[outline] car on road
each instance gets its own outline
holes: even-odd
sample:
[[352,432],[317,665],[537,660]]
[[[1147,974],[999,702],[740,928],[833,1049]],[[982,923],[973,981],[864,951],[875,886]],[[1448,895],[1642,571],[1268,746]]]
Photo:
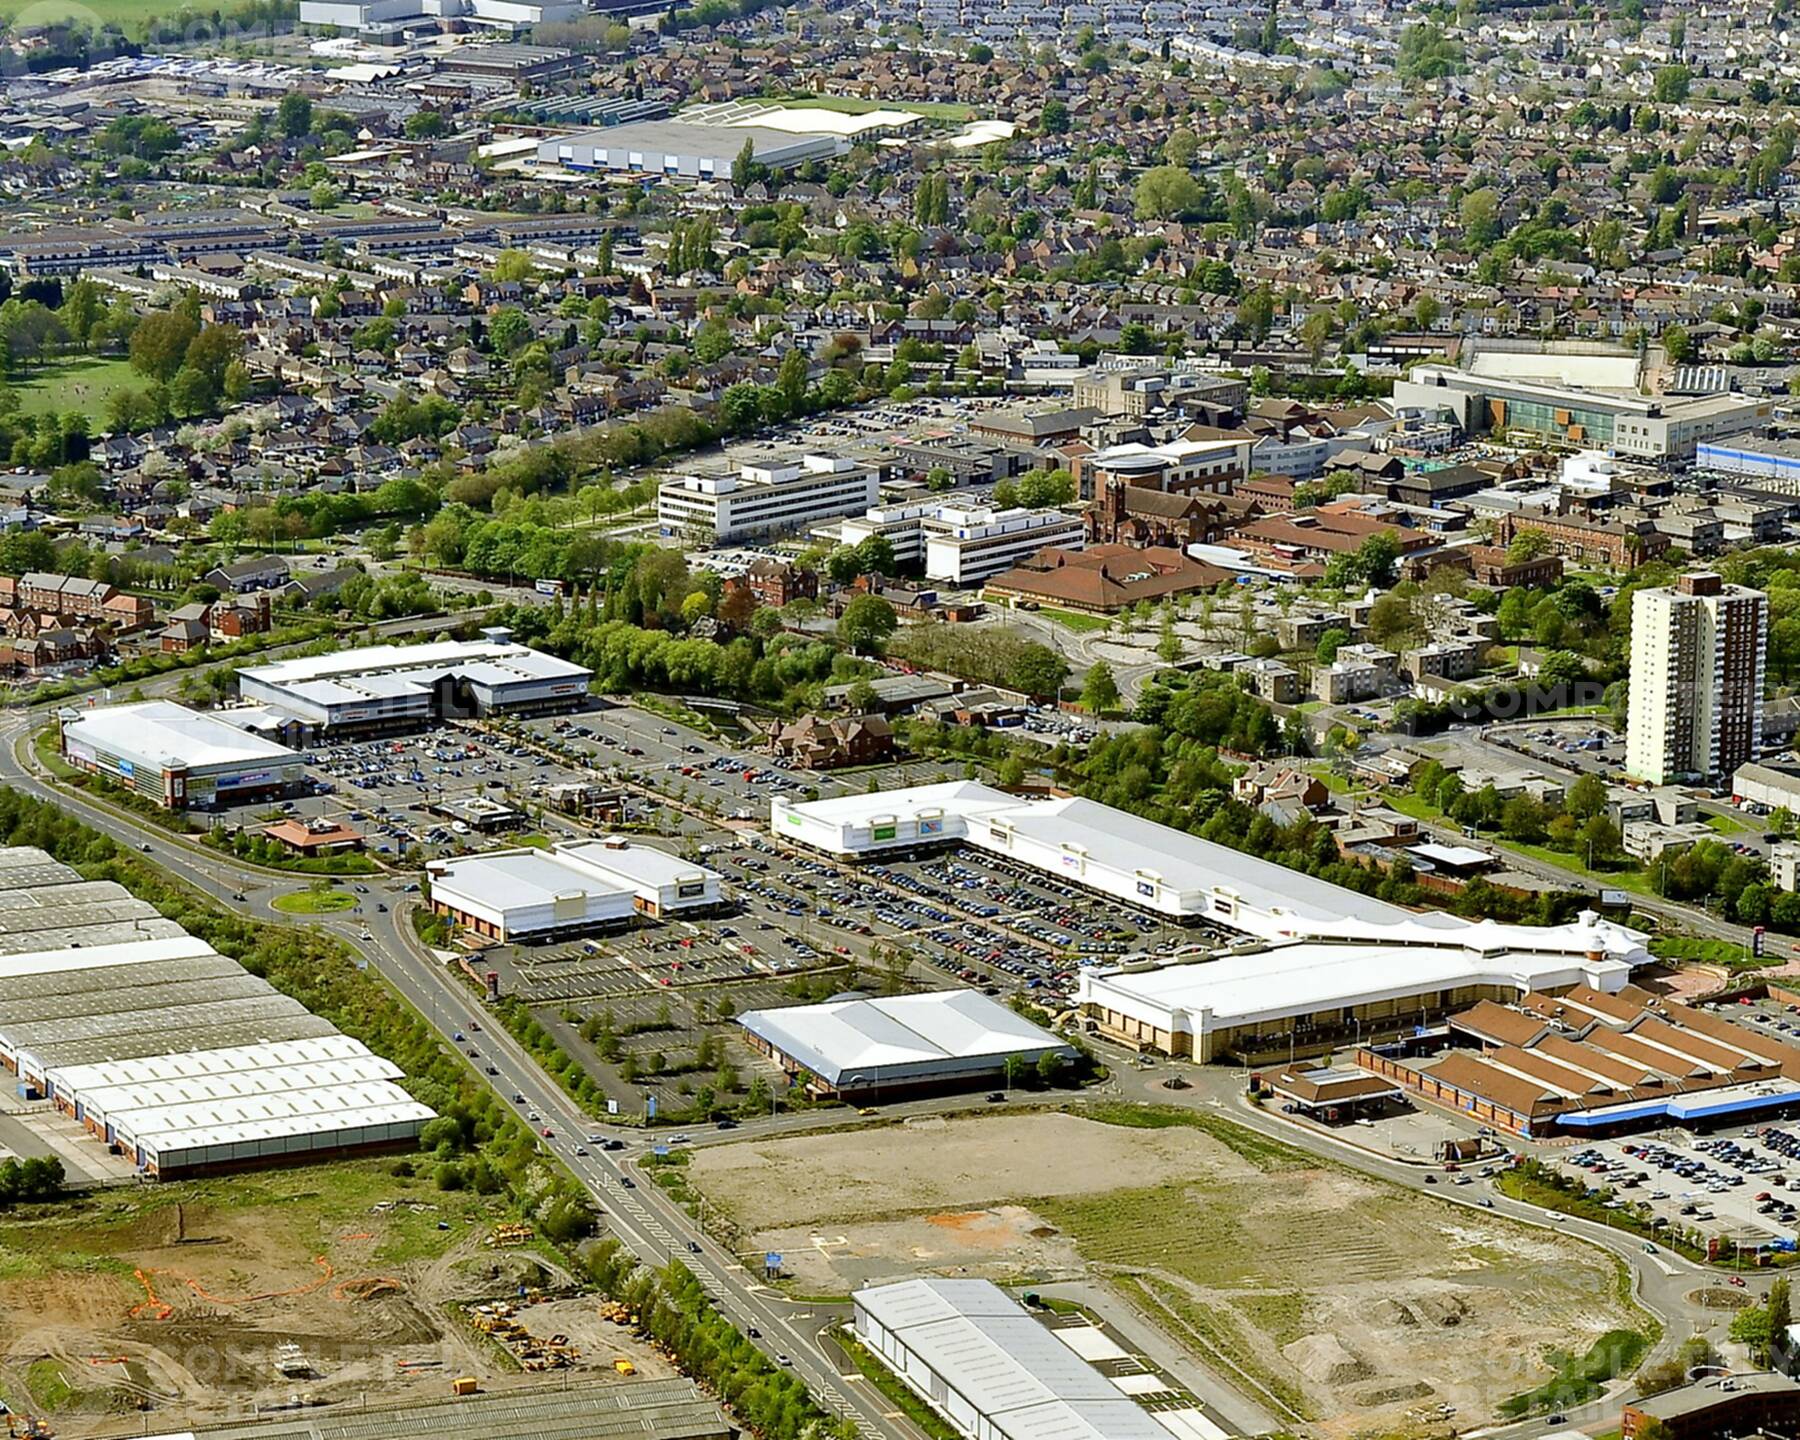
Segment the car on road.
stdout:
[[619,1183],[623,1188],[632,1189],[636,1188],[635,1181],[628,1175],[621,1175],[619,1178]]
[[697,1254],[701,1254],[701,1247],[697,1241],[690,1240],[686,1242],[686,1248],[690,1253]]
[[791,1367],[793,1362],[790,1357],[783,1353],[778,1353],[775,1358],[778,1365],[785,1367]]
[[986,1103],[992,1104],[1003,1103],[1007,1102],[1007,1095],[1003,1092],[990,1092],[986,1097]]
[[554,1133],[552,1129],[546,1126],[541,1129],[540,1133],[542,1137],[547,1139],[554,1138]]

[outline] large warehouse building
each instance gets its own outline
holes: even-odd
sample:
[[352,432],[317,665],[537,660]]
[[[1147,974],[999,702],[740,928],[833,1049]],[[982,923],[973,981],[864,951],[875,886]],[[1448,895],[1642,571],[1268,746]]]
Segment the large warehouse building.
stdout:
[[1671,1126],[1691,1128],[1751,1122],[1800,1113],[1800,1050],[1777,1038],[1632,985],[1612,994],[1581,986],[1556,995],[1532,993],[1507,1006],[1487,1001],[1449,1018],[1447,1051],[1425,1058],[1364,1051],[1357,1057],[1364,1067],[1397,1082],[1413,1094],[1523,1136],[1600,1135]]
[[735,159],[748,143],[755,161],[774,170],[791,170],[811,160],[828,160],[848,151],[848,143],[835,134],[809,132],[793,133],[757,125],[741,126],[696,123],[680,120],[648,120],[553,137],[540,142],[537,149],[538,164],[568,169],[681,180],[729,180]]
[[1405,927],[1381,943],[1292,942],[1229,952],[1187,963],[1126,965],[1083,970],[1077,995],[1083,1013],[1098,1031],[1131,1045],[1199,1060],[1284,1058],[1431,1024],[1453,1009],[1485,1000],[1514,1000],[1533,991],[1556,991],[1578,986],[1615,991],[1628,981],[1631,964],[1606,955],[1610,925],[1589,913],[1582,922],[1560,927],[1503,926],[1491,922],[1444,937],[1424,927]]
[[293,740],[414,729],[448,719],[539,713],[578,707],[586,697],[592,671],[513,641],[510,631],[497,627],[483,631],[481,640],[367,647],[245,668],[238,673],[240,698],[260,710],[243,719],[247,727]]
[[655,848],[615,837],[557,843],[548,851],[530,848],[475,854],[431,862],[428,867],[432,910],[484,938],[501,942],[558,939],[628,925],[638,914],[657,919],[716,911],[725,901],[719,873]]
[[160,805],[173,809],[209,806],[216,802],[241,803],[289,794],[305,777],[302,757],[281,744],[243,730],[214,715],[198,712],[168,701],[152,701],[65,712],[61,727],[62,753],[70,765],[105,776]]
[[[412,1145],[433,1112],[400,1087],[401,1072],[365,1047],[110,882],[87,882],[37,849],[4,849],[0,858],[0,1063],[26,1096],[42,1096],[150,1178],[168,1178]],[[71,926],[65,920],[85,909],[90,923]]]
[[877,999],[855,998],[821,1004],[747,1012],[738,1018],[753,1048],[778,1062],[789,1075],[809,1075],[811,1088],[817,1095],[868,1098],[923,1090],[965,1087],[1001,1076],[1009,1058],[1017,1057],[1034,1066],[1046,1053],[1067,1060],[1075,1057],[1074,1048],[989,997],[972,990],[955,990]]
[[1172,1434],[1194,1433],[1165,1427],[1116,1383],[989,1280],[927,1278],[865,1288],[853,1294],[856,1338],[964,1436],[977,1440],[1169,1440]]
[[1572,924],[1548,927],[1516,926],[1408,910],[1086,799],[1026,800],[975,782],[953,782],[874,794],[845,795],[814,802],[773,801],[771,825],[775,838],[852,859],[962,843],[1177,922],[1205,921],[1266,942],[1261,948],[1180,964],[1137,963],[1083,970],[1078,1000],[1094,1028],[1129,1043],[1204,1060],[1269,1052],[1313,1053],[1341,1042],[1427,1022],[1474,1000],[1583,985],[1617,991],[1649,956],[1639,933],[1589,914]]

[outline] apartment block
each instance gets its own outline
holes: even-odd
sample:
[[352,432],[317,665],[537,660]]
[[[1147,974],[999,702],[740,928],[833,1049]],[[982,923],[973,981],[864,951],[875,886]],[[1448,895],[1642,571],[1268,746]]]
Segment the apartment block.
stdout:
[[1714,572],[1684,575],[1672,586],[1640,591],[1634,597],[1626,773],[1656,785],[1683,778],[1727,776],[1758,755],[1761,737],[1761,705],[1767,646],[1768,600],[1762,592],[1726,583]]

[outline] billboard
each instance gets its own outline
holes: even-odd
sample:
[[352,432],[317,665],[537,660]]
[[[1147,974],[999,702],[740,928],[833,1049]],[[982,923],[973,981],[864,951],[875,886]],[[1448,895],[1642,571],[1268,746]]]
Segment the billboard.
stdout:
[[704,880],[681,882],[677,887],[677,898],[695,898],[704,895],[706,886]]
[[938,835],[943,832],[944,822],[941,816],[921,818],[918,823],[918,832],[921,836]]
[[871,839],[877,842],[894,840],[897,834],[897,822],[889,821],[871,825]]

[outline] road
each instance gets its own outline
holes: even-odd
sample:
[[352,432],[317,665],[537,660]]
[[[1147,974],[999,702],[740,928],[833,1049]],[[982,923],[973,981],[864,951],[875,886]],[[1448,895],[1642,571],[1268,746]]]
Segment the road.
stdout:
[[[722,1312],[772,1357],[784,1357],[826,1406],[854,1421],[862,1434],[888,1440],[917,1440],[912,1427],[858,1377],[843,1374],[821,1333],[835,1317],[826,1307],[789,1300],[707,1235],[638,1168],[644,1141],[637,1129],[604,1126],[583,1115],[517,1042],[493,1026],[474,1031],[480,1012],[465,983],[416,942],[400,881],[370,879],[356,910],[314,920],[362,955],[451,1045],[480,1051],[481,1079],[510,1104],[516,1094],[552,1133],[543,1143],[585,1186],[604,1213],[605,1226],[643,1260],[658,1267],[674,1257],[687,1265]],[[1638,1238],[1511,1200],[1485,1185],[1453,1186],[1436,1170],[1379,1155],[1336,1135],[1296,1124],[1245,1102],[1241,1074],[1186,1065],[1179,1070],[1193,1088],[1174,1092],[1162,1087],[1168,1068],[1140,1069],[1119,1051],[1109,1055],[1114,1077],[1094,1098],[1191,1105],[1216,1110],[1250,1129],[1405,1187],[1586,1239],[1615,1255],[1629,1268],[1638,1300],[1665,1326],[1659,1356],[1697,1332],[1722,1336],[1726,1315],[1694,1305],[1687,1297],[1709,1277],[1706,1269],[1669,1253],[1647,1254]],[[57,805],[128,848],[142,851],[183,883],[266,920],[295,923],[271,907],[277,896],[307,887],[308,881],[254,869],[50,783],[20,754],[31,717],[17,713],[0,724],[0,782]],[[846,1116],[838,1112],[753,1120],[729,1136],[700,1130],[695,1144],[722,1143],[752,1135],[842,1125]],[[1566,1412],[1568,1424],[1611,1424],[1629,1387],[1620,1386],[1604,1400]],[[1532,1440],[1559,1428],[1539,1418],[1490,1431],[1501,1440]],[[885,1109],[883,1121],[914,1111],[966,1109],[966,1096]],[[587,1143],[589,1134],[620,1139],[628,1148],[609,1153]]]

